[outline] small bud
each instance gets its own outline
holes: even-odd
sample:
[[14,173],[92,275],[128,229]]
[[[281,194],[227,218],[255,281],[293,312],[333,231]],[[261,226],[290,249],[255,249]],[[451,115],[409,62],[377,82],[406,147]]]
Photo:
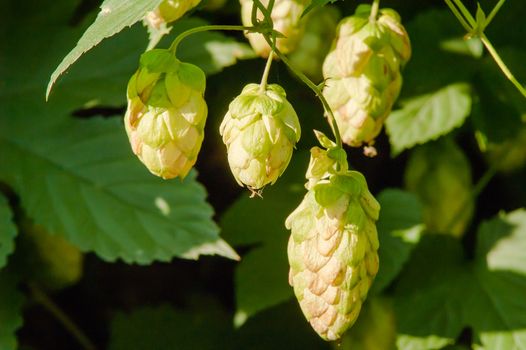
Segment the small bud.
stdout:
[[181,62],[175,58],[171,52],[167,50],[155,49],[142,54],[139,70],[133,75],[128,84],[128,106],[124,120],[127,132],[133,151],[152,173],[165,179],[179,177],[184,178],[195,163],[204,137],[204,127],[207,115],[207,106],[203,97],[205,88],[205,73],[195,65]]
[[365,143],[372,145],[400,92],[402,83],[401,70],[411,56],[411,50],[408,36],[400,21],[400,17],[394,10],[386,9],[381,10],[379,18],[374,22],[369,21],[369,11],[363,11],[364,7],[358,9],[354,16],[343,19],[338,26],[336,37],[330,53],[326,57],[323,67],[323,72],[326,83],[323,93],[335,115],[341,134],[343,142],[351,146],[358,147]]
[[273,184],[286,168],[291,158],[294,147],[300,137],[300,126],[298,118],[291,104],[287,101],[285,91],[279,85],[269,84],[264,91],[258,84],[248,84],[239,95],[230,103],[229,108],[220,127],[220,133],[227,148],[229,165],[236,180],[241,186],[245,185],[253,190],[260,189],[269,183]]

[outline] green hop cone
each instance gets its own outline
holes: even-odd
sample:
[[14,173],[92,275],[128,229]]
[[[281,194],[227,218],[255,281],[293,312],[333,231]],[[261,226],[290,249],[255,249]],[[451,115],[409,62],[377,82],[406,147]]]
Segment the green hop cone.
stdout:
[[84,257],[81,251],[76,247],[71,244],[61,236],[49,233],[42,227],[34,224],[28,220],[24,220],[21,225],[23,235],[19,244],[19,249],[24,256],[20,256],[22,268],[29,274],[29,278],[37,282],[45,288],[49,290],[59,290],[77,283],[82,278]]
[[[314,183],[310,181],[308,185],[309,190],[301,203],[288,217],[285,224],[291,232],[288,247],[288,257],[290,266],[289,279],[304,315],[318,334],[325,340],[337,340],[356,320],[379,266],[378,249],[379,245],[375,223],[378,219],[380,207],[378,203],[368,190],[365,178],[358,172],[345,170],[338,173],[327,171],[328,176]],[[318,148],[313,148],[310,169],[326,162],[326,158],[317,161],[312,158],[322,156]],[[310,173],[322,173],[318,170]]]
[[146,22],[150,26],[154,28],[159,29],[162,24],[173,22],[179,19],[187,12],[199,4],[201,0],[164,0],[155,10],[148,12],[145,18]]
[[286,168],[291,158],[294,146],[299,140],[301,131],[298,118],[291,104],[287,101],[285,91],[279,85],[273,84],[267,85],[263,91],[259,84],[248,84],[236,98],[230,103],[229,108],[220,127],[220,133],[227,148],[229,166],[236,180],[241,186],[245,185],[252,190],[260,189],[269,183],[273,184]]
[[470,222],[474,211],[474,200],[470,197],[473,188],[469,161],[458,146],[451,139],[444,139],[437,142],[431,142],[414,149],[409,159],[405,172],[405,184],[407,188],[418,196],[423,205],[424,221],[429,231],[436,233],[445,233],[458,237],[462,236]]
[[409,38],[404,28],[400,22],[400,17],[393,9],[380,9],[380,16],[373,22],[369,20],[369,5],[359,6],[355,14],[342,20],[337,29],[336,37],[330,52],[327,56],[323,65],[323,73],[326,83],[323,93],[335,115],[343,140],[347,144],[354,147],[358,147],[364,144],[372,145],[399,94],[402,84],[401,68],[406,64],[410,57],[411,53]]
[[492,142],[487,145],[486,159],[490,165],[495,165],[500,172],[507,173],[511,173],[523,167],[526,162],[526,127],[522,127],[513,138],[507,139],[499,143]]
[[340,14],[336,7],[329,6],[325,6],[316,9],[307,15],[305,26],[305,31],[298,44],[296,49],[289,55],[289,59],[293,67],[300,70],[312,80],[319,83],[323,79],[322,72],[322,67],[324,59],[330,49],[331,43],[334,38],[337,25]]
[[336,350],[396,350],[396,319],[392,303],[389,299],[374,297],[368,299],[355,325],[348,331],[344,335],[340,344],[334,344],[333,348]]
[[[276,48],[284,54],[288,54],[294,50],[298,44],[302,36],[305,29],[304,21],[301,21],[301,16],[306,7],[309,2],[308,0],[275,0],[271,15],[274,26],[274,30],[278,31],[285,36],[276,39]],[[247,33],[246,36],[255,52],[260,56],[265,58],[269,56],[271,49],[262,34],[258,33]],[[252,26],[252,9],[254,2],[251,0],[240,0],[241,8],[241,18],[244,26]],[[257,15],[257,20],[263,20],[265,16],[258,10]],[[269,0],[261,0],[261,3],[267,8]]]
[[195,65],[178,61],[169,50],[154,49],[141,55],[140,67],[129,81],[127,90],[128,106],[124,120],[127,132],[133,151],[148,169],[152,173],[165,179],[177,177],[184,178],[195,163],[204,137],[204,127],[207,115],[207,106],[203,96],[205,88],[205,73]]

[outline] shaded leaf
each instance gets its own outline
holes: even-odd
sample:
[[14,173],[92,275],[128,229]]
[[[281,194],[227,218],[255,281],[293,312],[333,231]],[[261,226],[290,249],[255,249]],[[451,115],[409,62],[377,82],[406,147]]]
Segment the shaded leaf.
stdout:
[[380,193],[377,198],[381,206],[380,216],[377,226],[380,244],[379,250],[380,264],[379,271],[374,281],[371,293],[378,293],[388,286],[399,273],[409,258],[412,250],[419,240],[423,228],[422,207],[415,195],[409,193],[401,190],[393,189],[387,189]]
[[13,253],[15,246],[14,240],[17,234],[17,228],[13,221],[13,214],[6,198],[1,192],[0,195],[0,269],[4,267],[7,263],[7,259],[9,255]]
[[471,111],[471,94],[469,85],[464,83],[458,83],[450,85],[432,93],[409,100],[402,108],[391,113],[390,117],[386,121],[386,129],[391,142],[393,155],[399,154],[403,150],[426,142],[437,138],[448,133],[455,128],[460,126]]
[[[195,172],[183,181],[177,180],[165,182],[149,174],[131,152],[122,126],[119,120],[92,119],[87,121],[65,119],[40,130],[18,130],[7,123],[8,128],[0,130],[0,145],[4,150],[0,157],[0,176],[16,190],[28,215],[49,231],[63,236],[84,251],[93,251],[105,260],[113,261],[119,258],[129,263],[147,264],[155,260],[167,261],[176,256],[194,259],[203,254],[216,254],[236,258],[235,252],[218,237],[218,229],[212,220],[213,210],[206,202],[206,191],[195,180]],[[34,169],[39,169],[36,177]]]
[[18,348],[16,335],[16,331],[21,327],[23,322],[22,315],[22,307],[24,300],[22,294],[17,290],[17,279],[7,271],[1,271],[0,275],[0,348],[3,350],[15,350]]

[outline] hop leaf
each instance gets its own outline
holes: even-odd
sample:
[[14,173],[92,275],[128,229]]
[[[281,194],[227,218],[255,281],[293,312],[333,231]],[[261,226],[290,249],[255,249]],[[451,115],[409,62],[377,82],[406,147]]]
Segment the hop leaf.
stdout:
[[267,86],[263,92],[259,84],[248,84],[243,90],[241,94],[232,101],[220,127],[220,132],[227,147],[229,165],[236,180],[241,186],[245,185],[254,190],[260,189],[269,183],[273,184],[286,168],[291,158],[294,147],[300,137],[300,126],[298,118],[292,106],[286,99],[286,93],[279,85],[273,84]]
[[458,146],[452,140],[446,139],[426,144],[415,149],[411,155],[405,173],[405,183],[407,188],[418,196],[423,205],[424,222],[429,230],[436,233],[448,233],[457,237],[462,236],[470,221],[474,211],[474,201],[471,197],[472,186],[471,171],[469,162]]
[[292,233],[289,240],[288,253],[290,268],[289,279],[304,315],[318,334],[325,340],[337,340],[356,320],[379,266],[377,250],[379,245],[375,223],[378,218],[380,206],[368,190],[365,178],[357,171],[343,171],[320,180],[309,189],[302,202],[288,217],[285,224]]
[[[276,0],[273,7],[271,15],[274,26],[273,29],[283,34],[283,37],[277,38],[276,42],[276,46],[282,53],[287,54],[293,51],[296,47],[305,29],[305,21],[301,21],[301,16],[306,7],[309,2],[308,0]],[[258,33],[246,33],[246,36],[255,52],[260,56],[265,58],[269,56],[271,49],[262,34]],[[252,26],[252,9],[254,2],[251,0],[240,0],[241,8],[241,18],[244,26]],[[257,10],[257,19],[260,21],[264,19],[262,12]],[[268,0],[262,0],[261,2],[266,8],[269,2]]]
[[342,19],[337,29],[337,34],[330,53],[326,57],[323,67],[323,74],[326,81],[324,92],[330,106],[333,111],[342,135],[342,141],[351,146],[358,147],[364,144],[372,144],[382,128],[384,121],[390,113],[393,105],[399,94],[402,84],[401,69],[410,58],[411,50],[408,36],[400,21],[400,17],[394,10],[384,9],[380,11],[380,16],[375,22],[369,21],[369,12],[361,5],[353,16]]
[[133,151],[152,173],[166,179],[177,177],[184,178],[195,163],[204,137],[204,127],[207,115],[207,106],[203,97],[205,88],[205,73],[199,68],[191,64],[178,61],[170,51],[155,49],[142,54],[140,68],[132,77],[128,85],[128,108],[124,119],[127,132]]
[[145,18],[146,23],[150,26],[154,28],[159,29],[164,24],[176,21],[180,18],[187,12],[199,4],[201,0],[165,0],[153,11],[148,12]]

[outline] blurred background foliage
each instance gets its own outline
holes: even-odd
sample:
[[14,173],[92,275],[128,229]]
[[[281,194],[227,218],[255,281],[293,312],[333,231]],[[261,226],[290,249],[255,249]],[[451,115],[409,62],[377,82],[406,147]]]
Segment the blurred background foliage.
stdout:
[[[253,349],[526,349],[526,212],[520,209],[526,202],[526,101],[509,83],[476,39],[465,41],[463,29],[442,1],[383,0],[381,6],[399,10],[411,38],[414,55],[405,70],[401,97],[377,142],[378,156],[369,160],[358,149],[347,149],[351,166],[363,173],[383,208],[378,226],[380,239],[380,272],[358,321],[339,344],[328,344],[319,339],[304,319],[287,282],[286,231],[282,222],[302,197],[309,148],[316,143],[311,128],[329,132],[318,99],[279,62],[273,66],[269,80],[283,85],[302,122],[303,136],[290,167],[276,185],[265,189],[262,199],[252,199],[231,177],[218,128],[229,103],[247,82],[259,82],[265,61],[255,58],[241,33],[203,33],[187,39],[178,50],[179,58],[198,65],[208,74],[206,95],[209,111],[205,140],[195,171],[185,180],[162,181],[148,174],[129,149],[121,119],[125,109],[125,86],[149,40],[141,22],[108,39],[80,58],[58,81],[46,103],[45,92],[50,75],[96,17],[100,0],[17,1],[5,0],[0,3],[0,201],[0,349]],[[526,1],[507,1],[485,32],[521,83],[526,81]],[[171,34],[158,45],[166,48],[178,32],[204,23],[239,24],[239,3],[228,0],[224,6],[211,10],[204,1],[195,11],[175,24]],[[361,1],[346,0],[334,3],[344,16],[350,15]],[[481,5],[488,13],[496,1],[483,0]],[[465,3],[475,13],[475,1]]]

